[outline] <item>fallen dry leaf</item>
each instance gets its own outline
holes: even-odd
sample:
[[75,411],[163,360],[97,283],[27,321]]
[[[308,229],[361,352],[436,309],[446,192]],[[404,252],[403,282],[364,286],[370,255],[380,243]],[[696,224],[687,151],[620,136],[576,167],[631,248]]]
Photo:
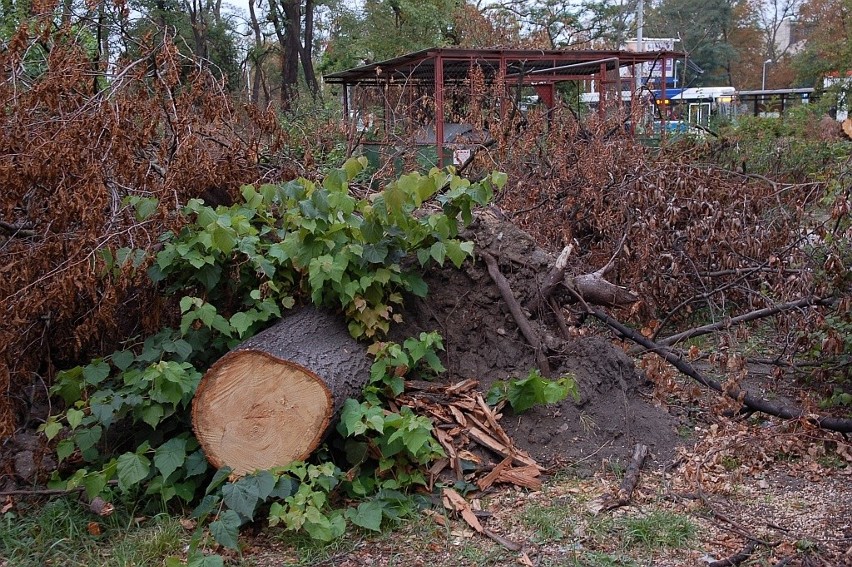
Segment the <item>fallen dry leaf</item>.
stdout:
[[14,507],[14,502],[11,496],[7,496],[2,507],[0,507],[0,514],[4,514],[10,510]]

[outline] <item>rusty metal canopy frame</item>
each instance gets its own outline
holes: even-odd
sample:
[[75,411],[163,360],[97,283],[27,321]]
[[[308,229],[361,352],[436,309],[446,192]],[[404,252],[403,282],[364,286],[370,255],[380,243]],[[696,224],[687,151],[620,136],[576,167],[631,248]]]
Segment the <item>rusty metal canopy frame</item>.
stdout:
[[[487,84],[502,76],[514,86],[535,86],[548,108],[554,105],[554,86],[562,81],[593,80],[600,97],[599,109],[602,110],[607,100],[607,89],[617,85],[619,92],[626,83],[633,90],[637,66],[640,70],[649,64],[662,70],[660,80],[663,98],[665,93],[667,61],[685,57],[683,52],[669,51],[637,52],[618,50],[551,50],[431,48],[411,53],[392,59],[325,75],[325,83],[343,85],[344,115],[349,116],[349,87],[386,87],[394,86],[434,88],[435,110],[435,140],[439,164],[443,165],[444,123],[443,103],[445,87],[463,84],[474,65],[480,69]],[[631,76],[621,76],[621,67],[632,67]],[[612,79],[613,71],[619,75]],[[616,99],[620,103],[620,91]]]

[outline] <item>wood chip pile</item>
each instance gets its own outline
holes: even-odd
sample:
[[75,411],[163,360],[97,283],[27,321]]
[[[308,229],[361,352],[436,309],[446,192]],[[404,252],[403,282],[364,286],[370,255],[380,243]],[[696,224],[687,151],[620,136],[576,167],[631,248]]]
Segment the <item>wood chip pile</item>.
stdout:
[[[513,441],[497,421],[503,416],[499,413],[500,407],[490,408],[477,388],[478,382],[472,378],[450,385],[446,385],[415,381],[406,382],[406,392],[396,398],[395,403],[401,406],[408,406],[417,413],[431,418],[435,425],[434,434],[448,456],[436,461],[430,469],[430,484],[440,477],[473,483],[483,492],[496,483],[508,484],[535,490],[541,489],[540,477],[543,470],[531,456],[515,446]],[[497,462],[491,462],[491,455]]]

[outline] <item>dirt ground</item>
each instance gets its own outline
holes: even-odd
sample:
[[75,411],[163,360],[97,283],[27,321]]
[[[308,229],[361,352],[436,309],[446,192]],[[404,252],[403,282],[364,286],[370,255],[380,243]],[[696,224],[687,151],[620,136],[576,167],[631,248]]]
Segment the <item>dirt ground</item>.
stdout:
[[[602,451],[593,455],[559,458],[539,492],[498,486],[470,499],[484,527],[519,547],[513,550],[469,528],[461,518],[446,515],[445,510],[422,513],[393,531],[379,536],[349,534],[346,539],[322,550],[306,550],[268,532],[257,539],[240,564],[263,567],[305,565],[334,567],[389,566],[509,566],[513,565],[597,567],[632,566],[664,567],[707,566],[750,550],[739,564],[745,567],[835,567],[852,566],[852,444],[842,436],[787,422],[759,417],[731,418],[716,415],[717,397],[708,393],[692,399],[689,383],[677,377],[681,389],[669,396],[670,405],[655,411],[692,416],[682,419],[680,444],[666,457],[646,462],[629,505],[599,513],[593,505],[600,496],[614,493],[620,484],[631,452],[611,450],[612,457],[601,458]],[[586,436],[579,445],[591,448],[593,438]],[[559,440],[559,447],[570,445],[569,440]],[[542,452],[546,444],[531,443]],[[677,421],[670,416],[659,423]]]
[[[670,459],[677,444],[683,440],[678,437],[679,420],[664,410],[649,403],[649,385],[628,356],[605,338],[582,334],[586,329],[567,339],[560,336],[552,312],[529,313],[547,348],[547,356],[555,376],[570,374],[578,384],[580,403],[568,399],[556,405],[534,408],[521,416],[507,416],[502,425],[520,447],[545,464],[588,459],[592,461],[629,453],[636,442],[649,446],[653,460],[661,463]],[[497,288],[481,261],[466,263],[462,270],[448,269],[428,274],[429,294],[426,299],[411,302],[404,316],[405,323],[395,331],[401,337],[432,330],[441,331],[446,349],[447,382],[475,377],[485,392],[497,380],[525,377],[536,365],[535,352],[520,332]],[[471,234],[479,250],[491,253],[496,259],[521,306],[529,305],[554,258],[535,244],[531,237],[511,224],[485,216],[476,221]]]

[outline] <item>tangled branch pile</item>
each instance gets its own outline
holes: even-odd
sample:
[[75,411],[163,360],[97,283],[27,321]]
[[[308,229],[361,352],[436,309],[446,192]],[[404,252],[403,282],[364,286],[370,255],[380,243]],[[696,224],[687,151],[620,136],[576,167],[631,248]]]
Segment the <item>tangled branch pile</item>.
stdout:
[[0,105],[7,110],[0,118],[0,184],[3,188],[0,209],[0,435],[11,434],[16,415],[30,404],[20,396],[36,375],[49,382],[56,365],[66,365],[105,350],[114,341],[160,329],[161,310],[145,275],[146,255],[135,250],[152,251],[158,236],[175,225],[179,216],[171,214],[192,197],[205,196],[209,202],[227,198],[228,192],[257,178],[257,158],[263,140],[278,143],[274,116],[236,109],[215,77],[183,58],[170,42],[150,46],[139,60],[120,62],[109,77],[99,72],[70,30],[55,34],[48,20],[35,30],[23,26],[0,54],[4,79],[0,85]]
[[[697,313],[704,320],[721,321],[724,317],[806,297],[845,298],[849,296],[850,229],[848,195],[842,189],[848,167],[805,183],[785,183],[725,169],[704,160],[714,151],[712,144],[695,146],[673,145],[658,151],[646,148],[608,123],[582,124],[559,108],[549,116],[528,117],[529,126],[507,145],[505,167],[512,182],[499,203],[515,223],[555,250],[573,242],[580,244],[578,260],[596,268],[605,265],[624,239],[623,249],[616,259],[612,278],[638,294],[641,301],[632,307],[631,316],[654,334],[693,322]],[[835,314],[849,313],[848,299],[837,304]],[[513,154],[511,148],[535,148],[535,153]],[[831,354],[843,354],[841,348],[829,349]]]

